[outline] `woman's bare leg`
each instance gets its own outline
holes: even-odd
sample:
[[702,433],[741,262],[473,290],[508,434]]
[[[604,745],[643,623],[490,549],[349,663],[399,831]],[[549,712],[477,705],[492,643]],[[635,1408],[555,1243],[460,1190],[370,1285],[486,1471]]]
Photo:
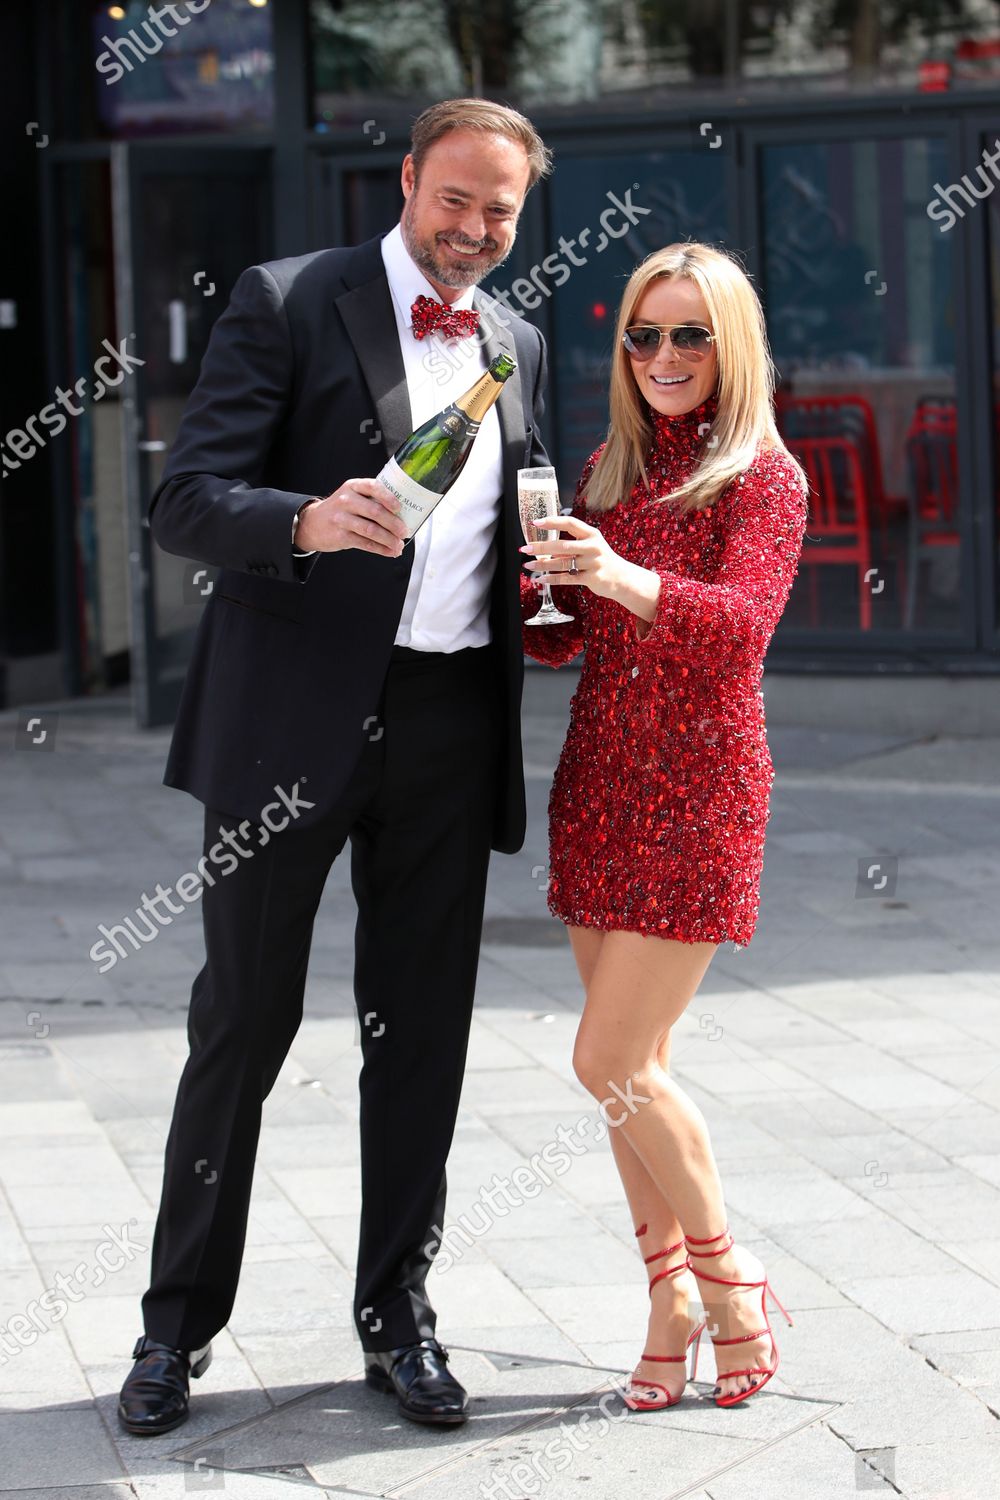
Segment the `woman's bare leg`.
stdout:
[[[681,1240],[684,1232],[673,1208],[621,1130],[612,1128],[608,1134],[636,1231],[646,1225],[646,1232],[636,1241],[643,1259]],[[697,1299],[697,1286],[689,1273],[679,1273],[659,1280],[651,1293],[647,1334],[643,1349],[660,1355],[683,1350],[691,1328],[690,1304]],[[589,987],[606,934],[598,929],[567,928],[585,993]],[[683,1367],[658,1364],[640,1359],[632,1372],[635,1385],[639,1388],[645,1379],[665,1385],[672,1396],[677,1395],[687,1380]],[[684,1247],[647,1267],[648,1279],[684,1258]],[[664,1043],[662,1066],[667,1067],[668,1041]]]
[[[574,1067],[581,1082],[598,1099],[607,1098],[610,1081],[623,1089],[630,1079],[636,1099],[631,1108],[621,1105],[612,1135],[623,1137],[688,1235],[702,1240],[719,1234],[727,1222],[723,1192],[704,1117],[698,1107],[668,1074],[670,1031],[695,994],[718,944],[688,943],[617,931],[605,933],[589,973],[587,997],[574,1052]],[[736,1337],[760,1326],[760,1293],[732,1293],[702,1282],[702,1297],[719,1337]],[[760,1279],[763,1271],[755,1256],[736,1248],[711,1260],[695,1261],[695,1267],[727,1279]],[[723,1370],[769,1364],[771,1344],[766,1337],[717,1351]],[[756,1385],[755,1377],[720,1378],[717,1392],[727,1394]],[[643,1180],[626,1168],[624,1183],[643,1194]]]
[[[660,1189],[626,1137],[618,1129],[609,1131],[610,1140],[632,1214],[635,1230],[647,1224],[646,1246],[641,1247],[643,1255],[678,1241],[683,1233],[678,1218],[669,1200]],[[569,938],[585,992],[589,989],[606,933],[597,929],[568,927]],[[662,1066],[666,1069],[669,1055],[669,1035],[664,1039],[661,1057]]]

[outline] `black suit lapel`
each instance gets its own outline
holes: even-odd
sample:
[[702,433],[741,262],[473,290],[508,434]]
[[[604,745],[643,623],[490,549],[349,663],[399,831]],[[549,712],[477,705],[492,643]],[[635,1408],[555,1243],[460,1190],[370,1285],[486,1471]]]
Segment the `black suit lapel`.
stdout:
[[[347,287],[335,300],[378,413],[386,455],[391,455],[412,430],[412,416],[393,306],[380,249],[381,235],[357,248],[354,260],[344,278]],[[525,438],[519,370],[505,384],[497,404],[504,446],[504,484],[507,491],[513,488]],[[474,294],[474,306],[485,315],[483,348],[488,362],[502,351],[517,359],[512,332],[488,314],[495,304],[477,288]]]
[[[521,386],[521,372],[519,367],[504,385],[497,402],[503,445],[503,480],[505,497],[516,495],[516,472],[521,463],[525,446],[525,432]],[[492,309],[496,304],[477,289],[474,295],[474,305],[483,318],[482,327],[486,332],[483,347],[487,362],[504,352],[517,361],[517,354],[512,333],[491,316]]]
[[381,235],[357,247],[343,279],[347,287],[335,300],[376,409],[385,457],[389,457],[412,432],[412,415],[392,300],[381,252]]
[[[412,432],[412,414],[391,295],[381,257],[381,235],[358,247],[343,278],[347,287],[335,300],[376,408],[385,456],[389,457]],[[517,567],[521,537],[516,498],[516,473],[523,460],[526,439],[520,368],[504,384],[497,405],[502,440],[503,468],[502,525],[498,537],[505,566],[500,573]],[[472,301],[483,317],[483,347],[487,362],[502,352],[518,358],[512,331],[500,319],[489,316],[496,304],[477,287]]]

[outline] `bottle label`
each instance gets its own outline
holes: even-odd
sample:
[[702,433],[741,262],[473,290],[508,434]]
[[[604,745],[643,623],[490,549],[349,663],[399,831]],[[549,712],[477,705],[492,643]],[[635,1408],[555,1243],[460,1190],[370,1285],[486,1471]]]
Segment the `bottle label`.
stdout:
[[441,494],[420,484],[409,476],[392,456],[376,478],[399,500],[401,508],[400,515],[407,527],[407,534],[409,538],[442,498]]

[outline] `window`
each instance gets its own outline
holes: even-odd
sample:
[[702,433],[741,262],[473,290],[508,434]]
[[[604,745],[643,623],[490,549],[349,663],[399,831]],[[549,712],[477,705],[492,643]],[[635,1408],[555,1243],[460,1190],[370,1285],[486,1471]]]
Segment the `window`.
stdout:
[[820,628],[958,631],[960,620],[960,556],[953,263],[955,237],[939,231],[928,212],[939,182],[948,178],[946,141],[932,137],[765,145],[760,149],[767,321],[780,380],[778,426],[812,481],[811,513],[801,570],[789,613],[791,623]]

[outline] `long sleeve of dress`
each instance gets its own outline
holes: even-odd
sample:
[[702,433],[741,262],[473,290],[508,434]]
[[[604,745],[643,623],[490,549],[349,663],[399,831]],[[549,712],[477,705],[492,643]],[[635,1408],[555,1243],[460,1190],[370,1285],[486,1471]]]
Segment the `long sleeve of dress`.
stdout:
[[632,616],[640,653],[661,653],[697,660],[710,656],[738,667],[761,662],[789,595],[796,574],[807,520],[807,498],[797,470],[785,453],[774,449],[762,452],[744,474],[733,481],[717,502],[726,532],[715,582],[703,582],[656,568],[661,582],[655,617],[651,623]]
[[[582,585],[552,585],[553,601],[560,612],[574,616],[571,622],[557,625],[523,626],[522,633],[525,653],[544,665],[556,668],[569,664],[582,650],[584,642],[584,620],[588,590]],[[540,606],[542,595],[528,574],[522,570],[520,580],[522,622],[535,614]],[[571,513],[583,520],[588,520],[582,491],[589,478],[601,450],[597,449],[586,461],[576,488]]]

